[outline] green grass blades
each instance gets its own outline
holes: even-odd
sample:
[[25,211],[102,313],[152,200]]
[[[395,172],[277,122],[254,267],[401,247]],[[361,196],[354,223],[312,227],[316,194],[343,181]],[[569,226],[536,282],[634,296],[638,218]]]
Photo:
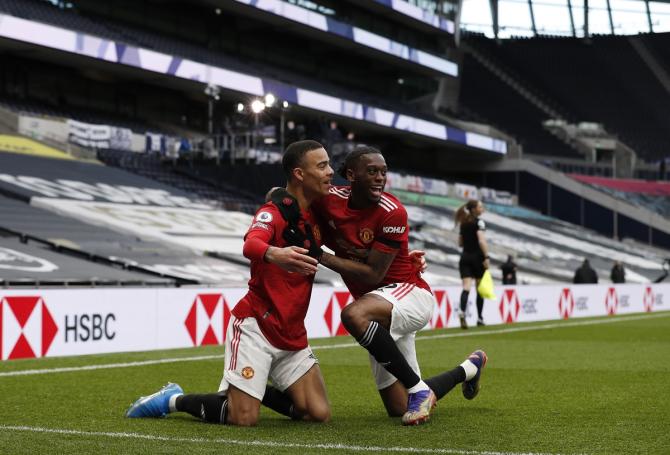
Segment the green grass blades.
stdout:
[[[471,402],[464,399],[458,386],[442,399],[428,424],[417,427],[402,427],[398,418],[387,418],[372,379],[366,352],[346,337],[312,341],[328,386],[333,418],[327,425],[293,422],[264,408],[257,428],[238,428],[202,423],[185,414],[174,414],[164,419],[127,419],[122,416],[127,406],[139,396],[153,392],[169,381],[177,382],[188,392],[215,392],[222,370],[222,347],[67,358],[54,358],[0,363],[0,453],[222,453],[226,454],[367,453],[505,454],[520,453],[573,454],[670,453],[670,312],[652,314],[489,327],[464,331],[452,329],[419,333],[416,346],[424,378],[459,365],[473,349],[483,348],[489,355],[479,396]],[[24,370],[40,370],[43,374],[11,375]],[[119,367],[118,363],[139,362],[133,366]],[[161,358],[182,360],[157,363]],[[71,367],[70,371],[52,370]]]

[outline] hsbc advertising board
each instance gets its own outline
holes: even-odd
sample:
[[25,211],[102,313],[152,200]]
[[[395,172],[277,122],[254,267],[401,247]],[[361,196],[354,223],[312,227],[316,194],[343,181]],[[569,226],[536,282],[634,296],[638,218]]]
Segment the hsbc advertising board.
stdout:
[[[0,360],[181,348],[223,344],[232,309],[248,290],[242,288],[116,289],[95,289],[23,290],[0,290]],[[505,286],[496,289],[497,299],[487,300],[484,309],[484,319],[488,325],[663,311],[670,310],[670,284],[643,285]],[[315,287],[306,320],[309,338],[317,338],[348,335],[340,320],[341,310],[353,300],[349,292],[341,288]],[[461,287],[434,288],[435,308],[426,330],[458,327],[458,305]],[[471,292],[467,312],[468,323],[476,324],[475,294]]]

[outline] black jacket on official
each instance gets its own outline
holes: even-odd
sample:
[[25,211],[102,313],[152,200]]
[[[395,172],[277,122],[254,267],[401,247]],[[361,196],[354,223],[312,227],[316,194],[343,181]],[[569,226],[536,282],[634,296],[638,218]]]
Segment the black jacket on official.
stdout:
[[463,244],[463,249],[459,263],[459,271],[462,278],[473,278],[480,279],[483,275],[485,270],[483,263],[485,259],[484,255],[479,244],[478,231],[485,231],[486,227],[484,221],[476,217],[474,221],[462,223],[460,227],[460,234]]

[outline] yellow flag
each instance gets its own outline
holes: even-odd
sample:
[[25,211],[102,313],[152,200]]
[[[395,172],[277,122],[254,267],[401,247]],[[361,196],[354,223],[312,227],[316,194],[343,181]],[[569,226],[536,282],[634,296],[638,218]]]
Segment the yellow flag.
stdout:
[[485,299],[495,300],[496,296],[494,292],[494,285],[492,277],[488,269],[487,269],[481,279],[477,288],[477,293]]

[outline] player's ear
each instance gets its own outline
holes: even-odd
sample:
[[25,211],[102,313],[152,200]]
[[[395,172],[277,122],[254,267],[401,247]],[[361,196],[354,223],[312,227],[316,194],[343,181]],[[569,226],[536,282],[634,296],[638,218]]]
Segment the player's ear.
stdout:
[[300,182],[303,182],[304,180],[304,172],[302,168],[301,168],[298,167],[293,169],[292,174],[295,179]]
[[355,181],[355,174],[353,169],[351,168],[347,168],[346,171],[346,176],[347,180],[351,182]]

